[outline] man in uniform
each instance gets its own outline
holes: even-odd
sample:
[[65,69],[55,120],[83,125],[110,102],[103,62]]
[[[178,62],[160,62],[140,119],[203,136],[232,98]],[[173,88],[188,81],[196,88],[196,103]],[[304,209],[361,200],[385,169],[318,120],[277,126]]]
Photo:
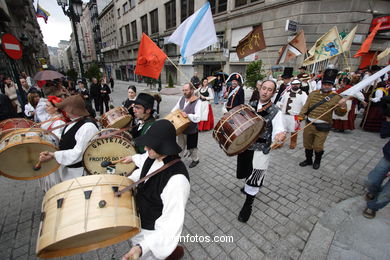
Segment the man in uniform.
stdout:
[[227,99],[226,106],[226,110],[229,111],[235,107],[239,105],[244,104],[245,100],[244,90],[243,89],[242,84],[243,86],[243,81],[242,76],[238,73],[234,73],[230,74],[227,80],[227,84],[231,83],[231,86],[230,86],[225,94],[225,98]]
[[266,123],[265,129],[257,141],[247,150],[237,155],[237,170],[236,174],[238,179],[246,179],[245,186],[241,190],[246,196],[245,202],[239,214],[238,219],[241,222],[247,222],[252,212],[252,206],[255,196],[259,191],[267,171],[270,158],[269,153],[271,149],[271,145],[273,141],[280,143],[285,139],[285,130],[283,124],[282,114],[278,107],[270,101],[276,90],[276,83],[271,80],[266,80],[261,85],[259,91],[259,99],[251,101],[251,105],[259,115],[263,117]]
[[287,90],[289,89],[291,80],[293,77],[293,68],[291,67],[285,67],[282,75],[281,76],[283,80],[283,82],[280,86],[277,94],[274,100],[275,105],[277,103],[278,103]]
[[183,117],[188,118],[191,122],[190,124],[181,135],[178,136],[178,143],[182,150],[181,156],[184,157],[188,152],[192,160],[188,168],[193,168],[199,163],[198,150],[197,146],[198,142],[198,124],[201,118],[201,102],[194,94],[194,90],[189,84],[185,84],[182,89],[183,95],[179,100],[175,106],[173,107],[172,112],[178,109],[182,111],[181,113]]
[[[311,92],[298,117],[302,121],[305,117],[307,124],[317,119],[314,123],[304,129],[303,137],[306,159],[298,164],[303,167],[309,165],[313,165],[313,169],[319,169],[321,160],[324,153],[324,144],[332,125],[332,115],[334,110],[336,115],[342,116],[346,114],[347,110],[346,103],[346,99],[342,99],[336,92],[332,92],[332,90],[338,71],[337,69],[327,69],[324,73],[322,81],[321,89]],[[313,164],[313,149],[315,154],[315,159]]]
[[[154,99],[151,95],[144,93],[140,93],[135,100],[133,109],[135,118],[138,119],[138,125],[134,127],[131,131],[132,136],[135,138],[144,135],[156,119],[153,116],[153,111]],[[136,149],[137,153],[144,153],[145,151],[143,146],[136,145]]]

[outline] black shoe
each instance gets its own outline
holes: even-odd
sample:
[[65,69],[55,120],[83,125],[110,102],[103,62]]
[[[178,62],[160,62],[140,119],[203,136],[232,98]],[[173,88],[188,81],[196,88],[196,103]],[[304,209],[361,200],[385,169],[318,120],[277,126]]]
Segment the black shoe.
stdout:
[[299,166],[304,167],[310,165],[314,164],[313,163],[312,160],[308,161],[309,160],[306,160],[301,162],[300,161]]
[[198,165],[199,161],[200,160],[196,161],[192,161],[189,166],[189,168],[192,168]]
[[244,195],[248,195],[247,194],[244,189],[244,188],[243,186],[240,190],[242,194],[243,193]]
[[323,151],[318,151],[320,152],[315,152],[315,159],[313,165],[313,170],[314,168],[316,170],[320,168],[320,165],[323,153],[325,152]]
[[299,166],[304,167],[308,165],[312,165],[313,163],[312,159],[313,155],[313,150],[305,149],[305,154],[306,160],[299,163]]
[[238,217],[238,221],[245,223],[248,221],[252,212],[252,207],[255,196],[254,196],[247,194],[246,196],[246,200],[240,212]]

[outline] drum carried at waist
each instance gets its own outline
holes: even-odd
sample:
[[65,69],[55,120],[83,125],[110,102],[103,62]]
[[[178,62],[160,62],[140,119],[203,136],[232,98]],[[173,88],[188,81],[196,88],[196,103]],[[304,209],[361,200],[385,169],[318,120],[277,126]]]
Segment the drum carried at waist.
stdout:
[[33,121],[22,118],[9,118],[11,119],[7,119],[0,122],[0,138],[5,136],[7,134],[15,130],[23,128],[33,128],[35,124]]
[[45,195],[42,204],[41,215],[41,219],[36,248],[36,255],[41,258],[62,257],[81,253],[108,246],[125,240],[135,235],[140,232],[140,221],[136,209],[135,200],[131,191],[124,192],[121,196],[115,196],[115,192],[124,188],[132,184],[131,180],[123,176],[109,175],[91,175],[77,178],[65,181],[52,187]]
[[260,116],[248,105],[239,105],[228,112],[224,114],[213,130],[213,136],[228,156],[234,156],[244,151],[258,139],[265,127],[265,120]]
[[132,120],[133,119],[131,115],[129,114],[127,109],[123,107],[117,107],[110,110],[104,114],[102,115],[101,122],[104,128],[123,128],[129,125]]
[[190,125],[191,121],[187,118],[183,117],[184,116],[180,113],[183,112],[179,109],[178,109],[174,111],[173,111],[164,118],[168,120],[174,125],[174,126],[176,130],[176,135],[178,135],[182,134],[185,129]]
[[34,169],[34,166],[39,162],[39,156],[42,151],[54,152],[58,150],[59,141],[57,137],[52,133],[42,129],[29,129],[19,129],[9,133],[2,138],[0,142],[0,174],[12,179],[21,180],[29,180],[43,177],[55,171],[59,168],[59,164],[54,159],[44,163],[42,163],[40,169]]
[[104,129],[95,134],[95,135],[90,141],[83,155],[83,163],[86,170],[89,174],[105,174],[128,175],[132,173],[136,167],[134,163],[126,164],[118,163],[114,165],[110,165],[102,168],[102,162],[111,162],[116,161],[130,155],[137,154],[131,141],[132,139],[130,134],[125,131],[120,132],[118,129],[111,128],[109,129]]

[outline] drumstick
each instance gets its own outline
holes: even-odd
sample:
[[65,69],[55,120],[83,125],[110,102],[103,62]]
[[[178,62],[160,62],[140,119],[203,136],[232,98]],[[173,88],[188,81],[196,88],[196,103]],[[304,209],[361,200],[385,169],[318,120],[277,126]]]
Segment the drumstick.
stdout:
[[38,171],[41,167],[41,163],[43,162],[39,161],[33,166],[34,171]]
[[104,161],[101,163],[101,167],[107,167],[111,165],[115,165],[115,164],[119,163],[125,159],[126,158],[122,158],[122,159],[117,160],[110,162],[112,161]]

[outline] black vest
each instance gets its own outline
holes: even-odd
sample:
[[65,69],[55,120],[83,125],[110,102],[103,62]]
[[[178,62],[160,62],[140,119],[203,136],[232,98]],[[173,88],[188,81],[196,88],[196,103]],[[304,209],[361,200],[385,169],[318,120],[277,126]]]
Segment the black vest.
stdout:
[[[189,175],[184,163],[180,161],[171,166],[167,169],[150,178],[145,182],[138,185],[137,190],[135,197],[138,209],[139,214],[141,219],[141,228],[149,230],[155,230],[155,222],[162,214],[163,207],[163,203],[161,199],[161,194],[166,185],[171,177],[177,174],[183,174],[189,181]],[[145,162],[142,169],[140,177],[141,178],[145,177],[150,168],[154,162],[155,159],[151,159],[148,157]],[[168,156],[162,160],[166,164],[171,161],[180,157],[176,156]]]
[[[86,117],[79,121],[69,130],[65,133],[65,131],[68,126],[64,127],[63,132],[62,130],[61,138],[59,144],[59,150],[65,150],[72,149],[76,146],[76,141],[75,137],[76,133],[80,128],[83,125],[88,122],[94,123],[96,127],[98,127],[97,126],[96,122],[92,119],[88,117]],[[82,161],[73,164],[66,167],[70,168],[77,168],[82,167]]]

